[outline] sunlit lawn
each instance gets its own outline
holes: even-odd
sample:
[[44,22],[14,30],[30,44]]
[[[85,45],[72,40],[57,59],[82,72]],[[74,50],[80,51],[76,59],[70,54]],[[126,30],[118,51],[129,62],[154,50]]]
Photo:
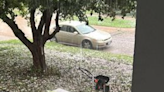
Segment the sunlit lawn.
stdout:
[[[98,18],[98,16],[89,16],[88,18],[90,26],[91,25],[95,25],[102,26],[111,27],[126,28],[134,28],[135,26],[135,20],[130,20],[120,19],[116,18],[113,22],[112,19],[113,18],[107,17],[103,18],[103,21],[99,21]],[[74,17],[74,20],[78,20],[78,18],[76,17]],[[66,20],[61,20],[64,21]]]

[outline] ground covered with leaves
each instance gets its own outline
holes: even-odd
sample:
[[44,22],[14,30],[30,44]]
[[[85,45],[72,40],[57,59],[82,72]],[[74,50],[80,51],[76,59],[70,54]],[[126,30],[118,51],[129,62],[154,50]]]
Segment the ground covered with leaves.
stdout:
[[80,71],[79,72],[78,67],[84,68],[89,70],[93,75],[103,75],[111,77],[109,82],[110,88],[110,92],[131,92],[132,69],[132,64],[120,63],[122,62],[116,59],[106,60],[105,59],[88,56],[82,53],[82,51],[77,54],[70,53],[66,52],[61,52],[56,50],[45,48],[46,54],[46,62],[48,66],[48,72],[44,74],[40,74],[36,73],[36,71],[31,68],[32,64],[32,58],[30,53],[27,48],[22,45],[19,44],[11,45],[3,43],[4,44],[0,44],[0,92],[45,92],[48,90],[53,90],[58,88],[62,88],[71,92],[97,92],[92,89],[94,85],[91,81],[87,76]]

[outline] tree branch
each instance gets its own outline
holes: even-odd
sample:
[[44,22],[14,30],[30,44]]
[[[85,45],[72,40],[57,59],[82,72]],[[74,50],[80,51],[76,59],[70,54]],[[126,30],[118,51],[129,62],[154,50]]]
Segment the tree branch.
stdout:
[[59,32],[60,31],[59,20],[59,11],[57,11],[56,20],[55,18],[56,23],[56,27],[52,34],[50,34],[47,40],[53,38],[55,34]]
[[43,13],[43,15],[42,15],[40,23],[39,22],[38,30],[40,34],[42,33],[42,29],[45,23],[46,17],[46,9]]
[[32,44],[34,43],[32,43],[26,38],[24,33],[19,29],[17,25],[13,20],[9,18],[5,15],[2,19],[2,20],[8,24],[14,33],[16,37],[20,39],[27,47],[27,49],[28,47],[31,52],[32,49]]
[[33,36],[34,41],[37,33],[35,23],[35,13],[36,9],[35,8],[31,10],[30,13],[30,22],[32,30]]
[[33,31],[36,31],[35,22],[35,10],[37,9],[32,9],[30,13],[30,19],[31,27]]
[[46,20],[44,32],[44,38],[46,41],[49,36],[49,31],[51,22],[52,14],[48,9],[46,15]]

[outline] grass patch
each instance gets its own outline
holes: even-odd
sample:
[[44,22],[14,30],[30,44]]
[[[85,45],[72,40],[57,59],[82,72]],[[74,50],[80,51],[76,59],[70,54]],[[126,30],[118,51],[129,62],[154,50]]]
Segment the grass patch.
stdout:
[[[117,54],[113,54],[108,52],[104,52],[96,50],[84,49],[83,49],[79,47],[68,46],[60,44],[53,42],[47,42],[45,46],[46,50],[47,49],[55,50],[61,52],[66,52],[74,54],[81,54],[85,57],[92,57],[105,59],[111,61],[117,61],[121,63],[123,63],[132,64],[133,62],[133,58],[132,56]],[[14,45],[18,45],[22,46],[23,44],[18,40],[10,40],[8,41],[0,41],[0,45],[7,44],[10,46],[8,47],[2,47],[1,46],[0,51],[7,49],[12,49],[13,44]]]
[[6,41],[0,41],[0,44],[10,44],[15,45],[13,44],[17,45],[15,44],[21,44],[21,41],[19,40],[8,40]]
[[[101,21],[98,21],[98,17],[96,16],[89,16],[88,18],[90,26],[91,25],[95,25],[102,26],[111,27],[126,28],[134,28],[135,26],[135,21],[131,20],[120,19],[116,19],[113,21],[112,22],[112,18],[108,17],[103,19],[105,20]],[[78,20],[78,18],[76,17],[74,17],[74,20]]]
[[127,20],[119,19],[115,19],[113,22],[111,18],[104,18],[104,20],[102,21],[98,21],[98,18],[94,16],[91,17],[87,17],[89,18],[89,23],[92,25],[104,26],[111,27],[127,28],[131,28],[135,27],[135,21]]

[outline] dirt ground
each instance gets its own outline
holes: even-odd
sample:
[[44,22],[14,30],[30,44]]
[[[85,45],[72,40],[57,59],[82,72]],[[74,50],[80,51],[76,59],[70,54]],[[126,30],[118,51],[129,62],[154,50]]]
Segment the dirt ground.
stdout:
[[[10,27],[5,23],[1,21],[0,22],[0,40],[4,40],[17,39],[13,33]],[[16,23],[17,23],[19,28],[22,29],[22,30],[25,34],[26,37],[31,38],[32,37],[30,27],[27,26],[27,22],[24,18],[20,17],[17,17],[16,19]]]
[[[102,49],[101,51],[109,52],[113,53],[122,54],[133,56],[134,50],[134,40],[135,32],[135,28],[120,28],[108,27],[96,26],[92,26],[95,27],[97,29],[98,29],[109,32],[112,36],[113,40],[111,45],[110,46],[110,47]],[[4,40],[17,39],[14,35],[12,31],[8,25],[1,21],[0,22],[0,40]],[[32,38],[32,35],[30,27],[27,26],[27,21],[21,17],[17,17],[16,19],[16,23],[17,23],[19,28],[24,32],[26,37],[28,38]],[[129,17],[125,17],[125,19],[130,20],[136,20],[133,18]],[[54,20],[51,22],[54,23]],[[119,18],[118,16],[117,18]]]

